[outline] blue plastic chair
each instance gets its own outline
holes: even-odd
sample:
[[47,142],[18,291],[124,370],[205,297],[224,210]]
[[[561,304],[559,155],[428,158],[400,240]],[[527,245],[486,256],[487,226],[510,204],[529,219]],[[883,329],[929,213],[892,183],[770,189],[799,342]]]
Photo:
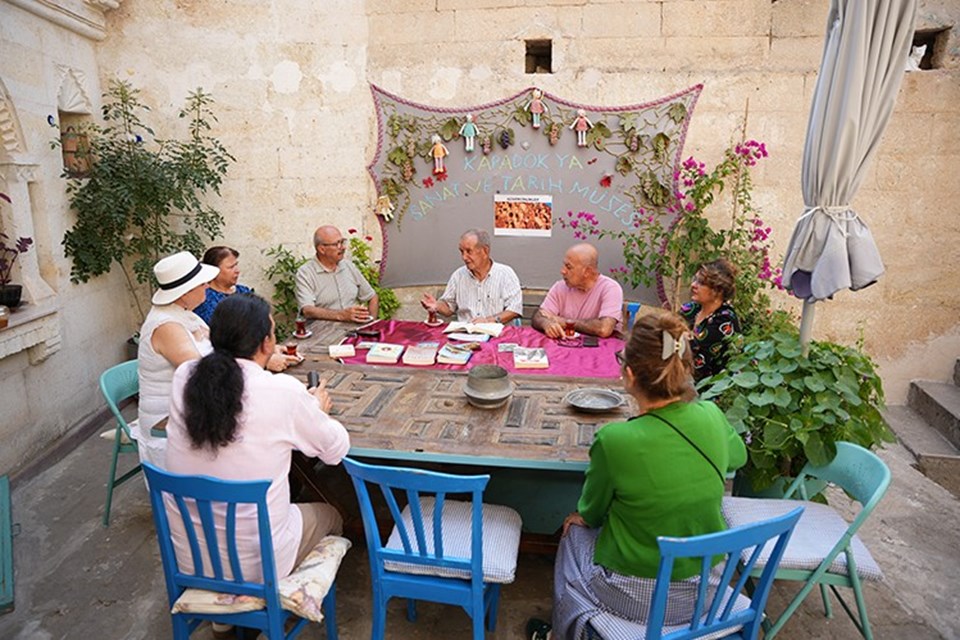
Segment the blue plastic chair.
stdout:
[[626,332],[627,331],[631,330],[635,321],[637,313],[642,304],[638,302],[626,302],[625,324],[624,322]]
[[[178,475],[163,471],[149,463],[142,463],[148,484],[169,602],[171,609],[187,589],[201,589],[215,592],[259,597],[266,601],[266,608],[242,613],[171,613],[175,640],[186,640],[201,622],[205,620],[262,630],[271,639],[294,639],[308,621],[294,616],[296,623],[284,634],[284,624],[291,614],[281,607],[266,496],[270,480],[243,482],[219,480],[211,477]],[[264,578],[262,584],[244,579],[239,559],[235,534],[238,505],[255,505],[259,530],[260,558]],[[173,497],[184,527],[192,555],[192,573],[179,569],[171,535],[170,523],[164,499],[164,494]],[[333,640],[337,638],[335,615],[335,583],[330,588],[322,602],[327,638]],[[225,540],[220,541],[215,529],[213,503],[226,504]],[[195,512],[200,520],[203,536],[198,536],[189,511]],[[232,578],[225,577],[224,558],[228,560]],[[203,557],[209,558],[209,569],[203,566]]]
[[[820,468],[808,463],[787,490],[784,500],[772,499],[724,498],[723,513],[729,525],[734,526],[781,513],[797,504],[797,499],[807,500],[807,485],[812,478],[838,486],[862,506],[852,522],[848,523],[837,511],[826,505],[807,501],[806,508],[777,571],[776,579],[803,581],[803,586],[776,621],[765,625],[765,639],[775,637],[814,588],[819,585],[826,617],[832,617],[832,609],[828,592],[828,586],[864,638],[872,638],[862,586],[863,580],[882,580],[882,571],[856,533],[887,491],[891,477],[889,469],[881,459],[869,450],[850,442],[837,442],[837,456],[828,464]],[[853,590],[857,611],[856,616],[837,589],[839,585]],[[754,572],[764,568],[761,560]]]
[[116,429],[109,477],[107,484],[107,493],[104,513],[102,521],[104,527],[109,526],[113,489],[127,481],[141,471],[140,463],[117,479],[116,474],[119,453],[138,453],[137,445],[131,435],[130,428],[118,407],[121,402],[136,395],[139,391],[137,360],[131,360],[112,367],[101,374],[99,382],[100,389],[116,421]]
[[[687,538],[657,537],[661,557],[646,625],[620,620],[604,611],[588,623],[588,637],[602,637],[596,629],[606,624],[619,628],[636,630],[638,640],[683,640],[705,636],[756,639],[760,630],[764,608],[772,585],[778,562],[803,511],[803,507],[796,507],[793,511],[768,520],[716,533]],[[701,562],[697,598],[689,623],[684,625],[664,626],[674,561],[679,558],[698,558]],[[751,571],[762,556],[766,556],[769,549],[769,559],[749,598],[743,592],[751,588],[747,583]],[[727,587],[709,591],[709,577],[716,574],[712,566],[714,557],[724,556],[719,584]]]
[[[392,597],[408,598],[407,617],[412,622],[416,617],[415,600],[460,605],[472,619],[472,638],[477,640],[484,638],[484,619],[488,630],[495,630],[500,584],[512,582],[515,574],[521,526],[519,513],[507,507],[482,504],[482,495],[490,476],[459,476],[408,468],[379,466],[362,463],[346,458],[343,463],[351,477],[359,500],[370,561],[373,592],[372,640],[381,640],[385,633],[387,604]],[[388,543],[383,544],[367,484],[379,486],[394,524]],[[470,494],[470,502],[446,500],[447,494]],[[408,505],[402,509],[396,494],[404,496]]]

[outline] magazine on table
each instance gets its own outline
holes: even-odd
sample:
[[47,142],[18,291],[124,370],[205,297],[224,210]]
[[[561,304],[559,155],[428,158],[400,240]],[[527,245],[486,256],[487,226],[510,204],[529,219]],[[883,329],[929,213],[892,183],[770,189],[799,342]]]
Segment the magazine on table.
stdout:
[[404,364],[416,366],[429,366],[435,363],[439,347],[439,342],[423,342],[409,347],[403,352],[402,361]]

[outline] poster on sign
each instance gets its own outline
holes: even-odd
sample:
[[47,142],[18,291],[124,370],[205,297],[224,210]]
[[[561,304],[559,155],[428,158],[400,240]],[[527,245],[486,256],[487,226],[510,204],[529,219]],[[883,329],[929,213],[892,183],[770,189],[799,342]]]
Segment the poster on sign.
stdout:
[[551,237],[553,215],[552,202],[552,195],[527,195],[495,194],[494,199],[494,236],[503,236]]

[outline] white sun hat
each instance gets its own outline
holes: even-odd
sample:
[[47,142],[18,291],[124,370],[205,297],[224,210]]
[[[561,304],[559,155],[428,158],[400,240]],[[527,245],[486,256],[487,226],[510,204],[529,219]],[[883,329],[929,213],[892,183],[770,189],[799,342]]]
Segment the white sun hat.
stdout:
[[164,258],[157,262],[154,267],[154,274],[159,286],[152,299],[153,304],[158,305],[170,304],[195,287],[211,281],[219,274],[219,267],[203,264],[189,252],[183,251]]

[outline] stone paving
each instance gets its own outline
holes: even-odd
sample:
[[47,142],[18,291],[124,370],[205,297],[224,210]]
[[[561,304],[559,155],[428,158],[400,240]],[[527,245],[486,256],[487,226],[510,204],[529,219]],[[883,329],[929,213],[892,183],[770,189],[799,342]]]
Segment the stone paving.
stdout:
[[[13,640],[170,638],[172,633],[165,607],[166,598],[145,487],[138,478],[116,490],[111,527],[100,526],[109,451],[107,442],[91,436],[58,462],[29,480],[14,484],[13,516],[21,531],[14,541],[16,574],[16,610],[0,618],[0,638]],[[880,453],[894,473],[891,489],[863,530],[863,537],[887,576],[885,582],[865,586],[875,638],[960,639],[960,581],[960,501],[911,467],[912,457],[897,444]],[[522,638],[525,619],[532,615],[548,617],[551,609],[552,556],[521,554],[517,582],[504,588],[498,627],[488,638]],[[340,637],[347,640],[370,637],[369,570],[362,541],[358,537],[339,573],[338,610]],[[402,601],[393,601],[388,618],[387,639],[437,639],[469,636],[467,615],[453,607],[421,603],[417,623],[407,622]],[[859,634],[837,606],[834,620],[824,619],[817,595],[809,598],[779,636],[783,638],[857,638]],[[797,587],[793,583],[776,585],[767,610],[778,612]],[[325,637],[319,625],[311,625],[299,637],[311,640]],[[193,637],[205,640],[211,637],[209,630],[200,628]],[[832,503],[843,505],[843,496],[832,496]]]

